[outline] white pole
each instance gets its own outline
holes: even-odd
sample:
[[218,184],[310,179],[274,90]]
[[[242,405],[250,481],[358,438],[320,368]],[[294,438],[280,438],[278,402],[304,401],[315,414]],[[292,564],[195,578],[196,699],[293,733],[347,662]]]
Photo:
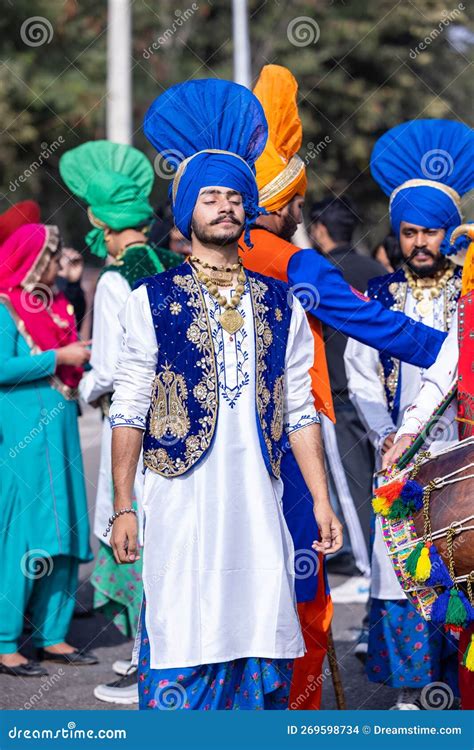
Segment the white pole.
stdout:
[[251,67],[250,44],[248,25],[248,21],[247,0],[232,0],[233,20],[233,47],[234,81],[248,88],[251,88]]
[[113,142],[130,144],[132,139],[131,72],[131,8],[129,0],[108,0],[107,57],[107,93],[106,126],[107,138]]

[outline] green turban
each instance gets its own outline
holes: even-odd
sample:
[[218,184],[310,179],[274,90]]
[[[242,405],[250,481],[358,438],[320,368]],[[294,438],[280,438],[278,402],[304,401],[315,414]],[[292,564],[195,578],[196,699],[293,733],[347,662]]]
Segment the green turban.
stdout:
[[147,158],[138,150],[128,145],[99,140],[85,143],[67,152],[61,157],[59,165],[61,177],[72,193],[87,203],[89,218],[94,227],[85,238],[92,253],[102,257],[107,257],[107,249],[104,239],[104,228],[109,228],[116,231],[144,226],[153,219],[153,210],[148,199],[153,186],[154,178],[153,167]]

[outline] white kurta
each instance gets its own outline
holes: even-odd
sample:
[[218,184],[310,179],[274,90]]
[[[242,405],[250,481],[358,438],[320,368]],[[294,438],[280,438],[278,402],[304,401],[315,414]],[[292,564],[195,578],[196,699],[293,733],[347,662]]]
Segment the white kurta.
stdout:
[[[345,353],[345,365],[350,397],[355,406],[373,444],[377,453],[377,466],[381,464],[380,452],[386,437],[400,426],[406,411],[416,399],[421,385],[424,371],[416,366],[402,362],[400,366],[401,389],[399,415],[395,425],[387,406],[385,392],[380,372],[379,351],[349,338]],[[379,518],[377,519],[372,557],[371,595],[375,598],[386,599],[401,599],[405,597],[388,557],[382,535]],[[413,319],[440,330],[444,330],[444,293],[433,301],[432,312],[423,318],[416,309],[417,302],[408,287],[404,312]],[[452,429],[447,428],[434,443],[436,450],[453,443]],[[451,423],[452,415],[450,406],[446,418]],[[420,425],[413,431],[418,432]]]
[[[222,662],[243,657],[292,658],[304,655],[304,645],[295,604],[294,583],[293,544],[282,513],[282,482],[269,476],[261,451],[256,422],[254,325],[248,281],[239,308],[245,319],[244,326],[232,337],[218,324],[219,306],[203,287],[217,359],[219,398],[219,410],[213,444],[199,464],[182,476],[168,479],[146,469],[143,501],[146,525],[143,564],[147,631],[150,642],[151,668],[170,668]],[[116,376],[111,416],[113,427],[125,424],[144,427],[156,365],[157,345],[146,289],[141,287],[130,295],[124,318],[125,336]],[[309,373],[314,353],[312,334],[300,303],[295,299],[286,353],[285,420],[288,432],[319,420],[314,408]]]
[[[97,285],[94,301],[94,310],[91,357],[90,362],[92,369],[85,374],[79,385],[80,398],[87,403],[92,403],[104,395],[113,391],[113,381],[120,351],[123,333],[119,315],[125,305],[131,290],[127,280],[117,272],[111,271],[101,276]],[[110,544],[109,537],[104,538],[103,534],[113,511],[113,495],[111,449],[111,429],[108,417],[104,417],[102,424],[101,449],[94,518],[94,533],[103,543]],[[138,470],[135,481],[134,492],[140,509],[143,489],[143,474]]]

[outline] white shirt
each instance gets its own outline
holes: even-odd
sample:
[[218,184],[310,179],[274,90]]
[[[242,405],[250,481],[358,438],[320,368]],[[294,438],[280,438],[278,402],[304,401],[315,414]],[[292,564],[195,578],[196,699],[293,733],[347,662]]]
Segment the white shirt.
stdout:
[[[102,396],[113,391],[113,382],[120,351],[123,332],[119,316],[125,305],[131,290],[129,283],[119,272],[109,271],[101,276],[98,282],[94,299],[94,310],[91,357],[90,362],[92,369],[85,374],[79,385],[79,396],[87,403],[93,402]],[[111,448],[111,429],[108,417],[104,417],[102,421],[101,449],[94,518],[94,533],[102,543],[110,544],[109,539],[103,536],[109,519],[113,512],[113,494]],[[137,502],[140,511],[143,486],[143,475],[139,469],[136,476],[134,487],[134,498]]]
[[[144,490],[145,540],[143,559],[144,590],[147,602],[146,621],[151,653],[151,668],[173,668],[221,662],[244,657],[296,658],[305,652],[297,614],[294,590],[293,544],[282,513],[283,482],[270,476],[264,464],[256,424],[254,323],[248,282],[238,308],[244,317],[244,326],[232,337],[218,325],[219,306],[203,287],[218,364],[219,410],[213,443],[200,463],[184,475],[169,479],[146,469]],[[125,337],[116,375],[114,397],[110,415],[113,426],[128,425],[144,428],[156,366],[157,343],[145,286],[131,293],[124,317]],[[288,432],[318,420],[311,391],[309,369],[313,362],[315,344],[301,303],[294,301],[286,353],[285,396],[284,413]]]

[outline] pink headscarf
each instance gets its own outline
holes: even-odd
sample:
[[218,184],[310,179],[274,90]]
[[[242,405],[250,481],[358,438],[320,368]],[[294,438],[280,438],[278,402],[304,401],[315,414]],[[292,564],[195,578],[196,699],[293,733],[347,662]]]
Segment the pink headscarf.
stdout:
[[[44,351],[59,348],[78,340],[73,311],[66,297],[61,293],[56,293],[49,287],[40,283],[40,278],[59,247],[59,231],[57,227],[40,224],[26,224],[15,231],[0,247],[0,302],[5,300],[21,332],[29,335],[36,346],[36,351]],[[76,388],[83,374],[83,368],[69,365],[60,365],[55,374],[64,384],[72,388]]]

